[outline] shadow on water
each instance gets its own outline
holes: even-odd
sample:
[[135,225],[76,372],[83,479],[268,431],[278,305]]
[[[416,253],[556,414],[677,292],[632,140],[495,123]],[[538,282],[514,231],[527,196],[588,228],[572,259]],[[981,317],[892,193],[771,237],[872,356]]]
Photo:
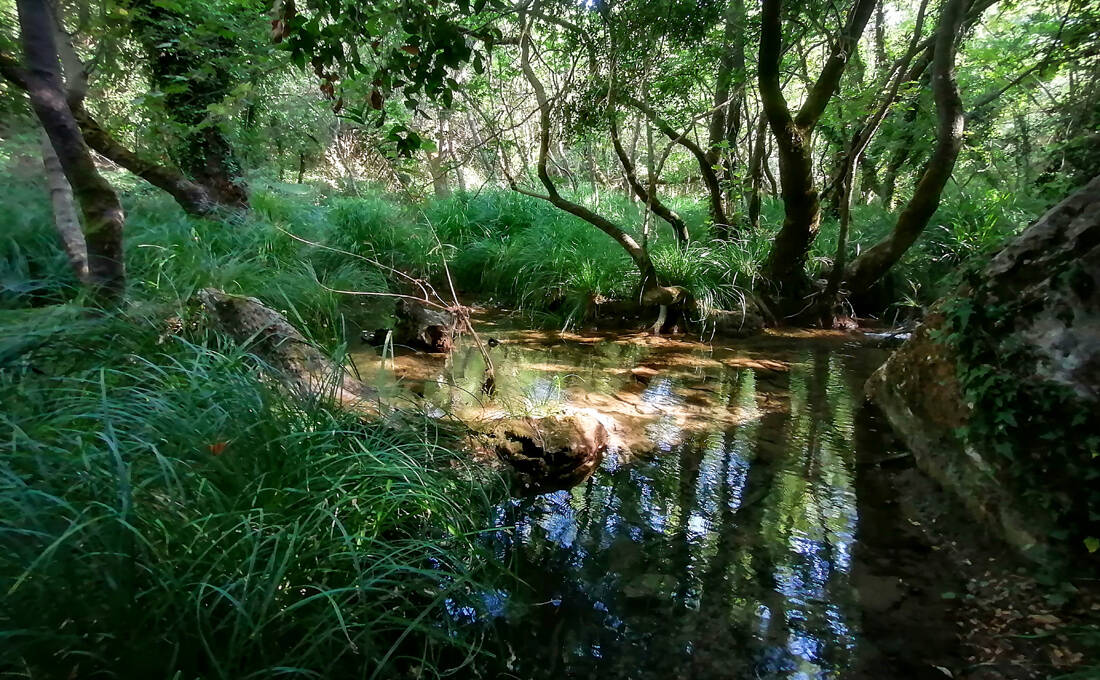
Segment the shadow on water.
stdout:
[[[594,395],[611,395],[649,416],[634,425],[645,428],[651,451],[607,456],[600,471],[578,487],[534,497],[511,499],[498,507],[494,523],[503,530],[488,535],[495,557],[516,573],[524,585],[483,595],[481,605],[452,613],[494,628],[499,677],[658,678],[842,678],[853,664],[859,637],[859,610],[849,578],[858,519],[854,482],[854,441],[867,439],[856,431],[864,381],[886,353],[842,342],[792,341],[759,349],[680,347],[669,351],[604,342],[582,348],[542,347],[523,341],[496,359],[504,399],[545,406],[580,401],[590,405]],[[476,358],[455,356],[457,381],[477,383]],[[425,398],[438,398],[446,381],[423,375]],[[699,417],[684,419],[681,412],[695,408]]]

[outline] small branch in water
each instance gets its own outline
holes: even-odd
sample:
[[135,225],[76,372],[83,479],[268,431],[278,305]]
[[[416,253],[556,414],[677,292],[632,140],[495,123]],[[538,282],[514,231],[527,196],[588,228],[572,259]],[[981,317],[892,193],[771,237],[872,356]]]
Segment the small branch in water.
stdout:
[[870,461],[863,461],[856,464],[860,466],[873,466],[904,459],[912,456],[912,452],[905,452]]
[[453,312],[453,308],[451,307],[414,296],[396,293],[344,290],[329,287],[315,279],[318,285],[323,289],[329,292],[340,294],[362,296],[387,297],[412,300],[425,305],[446,311]]

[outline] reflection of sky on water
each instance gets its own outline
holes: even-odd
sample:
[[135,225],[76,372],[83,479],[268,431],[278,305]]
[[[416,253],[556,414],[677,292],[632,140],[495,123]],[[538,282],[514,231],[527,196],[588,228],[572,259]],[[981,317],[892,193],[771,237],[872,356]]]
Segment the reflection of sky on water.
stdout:
[[[855,643],[853,599],[847,582],[857,521],[852,468],[855,410],[860,402],[847,385],[859,384],[835,356],[806,353],[795,357],[789,374],[768,373],[765,380],[751,368],[705,377],[720,383],[707,394],[740,415],[740,424],[685,438],[674,422],[686,388],[670,377],[656,376],[641,394],[643,402],[663,414],[651,432],[661,451],[638,459],[607,462],[594,477],[574,489],[506,502],[498,509],[497,524],[516,528],[491,537],[498,557],[530,585],[530,590],[494,594],[472,604],[484,616],[510,621],[519,677],[640,678],[837,678],[850,661]],[[535,379],[526,389],[531,402],[561,397],[560,383]],[[789,409],[761,411],[762,394],[769,404],[789,403]],[[470,610],[456,604],[452,617],[469,621]],[[561,637],[551,651],[547,635],[555,629]]]
[[653,380],[649,386],[642,392],[641,397],[642,402],[660,414],[657,420],[646,427],[646,432],[661,452],[670,452],[675,444],[680,438],[683,431],[676,423],[676,409],[684,400],[674,392],[674,382],[668,378],[659,378]]
[[561,379],[557,377],[551,378],[541,376],[534,379],[524,392],[523,401],[523,412],[549,412],[566,403],[561,384]]

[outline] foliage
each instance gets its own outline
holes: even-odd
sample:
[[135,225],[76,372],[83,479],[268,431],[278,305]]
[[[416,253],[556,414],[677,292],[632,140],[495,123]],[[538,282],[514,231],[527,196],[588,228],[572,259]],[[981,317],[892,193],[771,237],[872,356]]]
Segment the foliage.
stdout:
[[[1012,192],[984,189],[971,191],[958,189],[947,193],[921,238],[889,273],[879,288],[886,292],[890,305],[919,311],[950,292],[958,283],[957,273],[961,267],[990,255],[1009,238],[1039,216],[1046,206],[1042,200]],[[895,215],[879,204],[854,205],[852,221],[859,229],[849,244],[849,260],[888,235],[894,224]],[[834,219],[826,219],[811,251],[811,263],[818,276],[824,277],[831,266],[835,254],[838,226]]]
[[441,669],[462,659],[477,643],[447,625],[446,604],[463,601],[486,564],[472,536],[495,488],[490,480],[459,476],[449,466],[453,459],[432,426],[412,423],[400,430],[369,423],[324,401],[296,399],[275,386],[255,359],[213,337],[164,337],[160,320],[126,317],[87,318],[76,307],[20,312],[5,319],[0,343],[3,423],[9,435],[0,449],[0,586],[5,594],[0,620],[5,646],[0,672],[30,673],[30,677],[122,675],[132,677],[266,677],[287,672],[312,677],[371,674],[385,677],[416,664]]
[[[1023,300],[995,300],[984,287],[976,265],[965,268],[963,278],[971,290],[968,296],[947,298],[942,305],[943,328],[935,338],[951,347],[957,358],[956,374],[969,412],[967,424],[959,433],[967,443],[989,454],[997,473],[1031,509],[1053,519],[1057,527],[1050,538],[1070,543],[1080,553],[1082,545],[1092,553],[1100,530],[1100,432],[1093,407],[1067,387],[1046,380],[1035,380],[1037,358],[1020,340],[1005,340],[1006,332],[1018,316],[1028,313]],[[1068,285],[1072,271],[1060,277],[1060,285]]]
[[[348,106],[343,115],[361,124],[369,122],[379,126],[387,122],[383,106],[390,97],[402,97],[404,107],[413,112],[422,113],[427,102],[438,102],[447,109],[453,105],[460,84],[453,77],[459,68],[469,63],[479,74],[484,70],[485,56],[473,48],[472,36],[491,41],[501,33],[494,27],[486,27],[486,17],[471,17],[506,8],[496,0],[458,0],[440,3],[417,0],[399,1],[345,4],[335,3],[310,3],[299,13],[293,2],[279,3],[276,31],[297,66],[304,68],[308,61],[319,77],[326,81],[329,93],[333,92],[332,82],[343,76],[372,85],[369,94],[361,101],[344,102],[341,94],[339,107]],[[434,146],[414,129],[399,120],[388,125],[384,136],[394,144],[397,155],[409,156],[423,148],[432,150]],[[473,26],[482,25],[481,32],[465,27],[463,18]],[[382,110],[381,116],[371,115]]]

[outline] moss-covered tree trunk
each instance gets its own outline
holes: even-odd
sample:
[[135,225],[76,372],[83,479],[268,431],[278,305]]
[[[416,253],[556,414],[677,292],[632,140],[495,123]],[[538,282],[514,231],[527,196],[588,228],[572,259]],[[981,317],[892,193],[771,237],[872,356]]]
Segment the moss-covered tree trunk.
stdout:
[[42,156],[54,217],[55,226],[72,270],[78,281],[88,283],[88,254],[80,222],[74,202],[73,193],[57,155],[47,134],[43,131],[42,148]]
[[178,127],[179,141],[169,151],[173,161],[190,179],[202,185],[217,204],[245,210],[248,203],[247,187],[231,144],[218,122],[210,119],[210,106],[222,103],[234,85],[226,57],[230,52],[231,42],[225,37],[207,30],[200,48],[198,33],[201,29],[167,5],[149,0],[137,0],[135,26],[138,37],[149,58],[150,86],[162,93],[165,112]]
[[125,218],[117,193],[98,171],[75,118],[67,103],[66,90],[62,79],[51,9],[45,0],[21,0],[17,3],[21,38],[25,61],[25,72],[19,75],[25,83],[35,113],[42,125],[84,217],[84,238],[87,250],[87,283],[98,297],[109,302],[120,298],[125,288],[125,270],[123,252],[123,234]]

